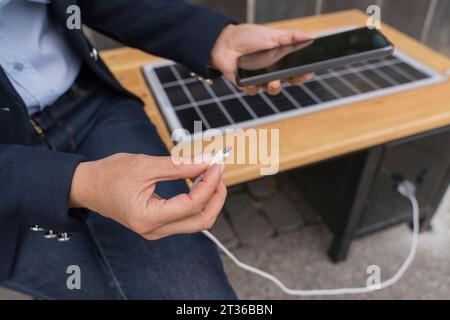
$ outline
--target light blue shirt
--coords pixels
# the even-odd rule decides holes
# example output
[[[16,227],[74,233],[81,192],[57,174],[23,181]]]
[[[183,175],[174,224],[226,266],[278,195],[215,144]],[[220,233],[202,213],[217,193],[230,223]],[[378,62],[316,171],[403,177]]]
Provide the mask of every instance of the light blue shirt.
[[[14,87],[25,103],[29,114],[36,112],[53,103],[71,87],[80,69],[81,59],[71,47],[50,11],[49,4],[50,0],[0,0],[0,64]]]

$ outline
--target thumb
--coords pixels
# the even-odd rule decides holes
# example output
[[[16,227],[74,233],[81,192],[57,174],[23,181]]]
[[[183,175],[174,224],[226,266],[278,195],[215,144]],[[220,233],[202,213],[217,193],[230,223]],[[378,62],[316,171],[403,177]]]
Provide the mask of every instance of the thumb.
[[[205,158],[202,159],[202,161],[196,161],[196,159],[190,158],[179,158],[168,156],[164,157],[153,157],[151,165],[152,165],[154,174],[153,178],[157,181],[184,179],[195,177],[199,175],[207,169],[209,164]]]

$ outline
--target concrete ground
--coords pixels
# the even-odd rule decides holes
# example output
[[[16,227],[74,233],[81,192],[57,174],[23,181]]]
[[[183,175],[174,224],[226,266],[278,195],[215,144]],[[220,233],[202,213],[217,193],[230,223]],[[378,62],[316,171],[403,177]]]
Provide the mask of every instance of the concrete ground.
[[[275,177],[264,178],[247,184],[230,188],[227,202],[224,210],[212,232],[224,243],[243,261],[276,275],[289,287],[305,289],[312,288],[332,288],[365,286],[367,277],[366,268],[370,265],[378,265],[381,270],[381,278],[386,279],[396,272],[408,253],[411,237],[411,232],[407,225],[400,225],[354,241],[346,261],[338,264],[331,263],[326,253],[333,237],[296,185],[291,174],[282,174]],[[450,299],[450,293],[450,206],[450,187],[433,221],[433,230],[421,234],[417,255],[411,267],[400,281],[392,287],[370,294],[312,298],[363,299]],[[225,268],[232,284],[241,299],[299,299],[282,293],[280,289],[268,281],[236,267],[227,257],[223,257]],[[0,288],[0,299],[29,299],[29,297]]]

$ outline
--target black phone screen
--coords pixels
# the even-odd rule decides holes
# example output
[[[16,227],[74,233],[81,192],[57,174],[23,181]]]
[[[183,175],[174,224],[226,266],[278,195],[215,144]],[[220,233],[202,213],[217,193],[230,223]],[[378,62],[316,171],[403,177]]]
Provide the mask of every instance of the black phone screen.
[[[359,28],[318,38],[311,40],[245,55],[239,58],[238,65],[238,77],[242,79],[260,75],[325,61],[374,50],[386,47],[391,45],[384,35],[376,29]]]

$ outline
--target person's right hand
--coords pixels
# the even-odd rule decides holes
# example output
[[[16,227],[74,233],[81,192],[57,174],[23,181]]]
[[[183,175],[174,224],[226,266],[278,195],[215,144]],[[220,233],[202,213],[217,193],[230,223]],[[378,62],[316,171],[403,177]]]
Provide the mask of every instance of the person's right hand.
[[[195,164],[175,164],[170,157],[156,157],[121,153],[96,161],[80,163],[77,168],[73,178],[70,199],[70,206],[87,208],[104,216],[115,220],[148,240],[156,240],[170,235],[184,233],[192,233],[211,228],[222,208],[226,197],[226,188],[222,180],[223,165],[214,165],[209,168],[207,163]],[[206,170],[203,180],[199,183],[187,194],[181,194],[166,200],[154,194],[156,182],[161,181],[192,178],[197,176]]]

